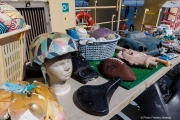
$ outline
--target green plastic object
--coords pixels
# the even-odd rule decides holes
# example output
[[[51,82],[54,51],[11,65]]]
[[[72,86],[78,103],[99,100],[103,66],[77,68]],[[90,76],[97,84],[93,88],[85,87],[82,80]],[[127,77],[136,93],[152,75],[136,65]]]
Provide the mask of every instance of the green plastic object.
[[[164,39],[169,40],[173,40],[177,39],[177,37],[172,35],[168,35],[167,37],[165,34]]]
[[[120,86],[129,90],[130,89],[134,87],[139,84],[152,75],[163,67],[163,65],[162,64],[158,64],[158,67],[156,68],[151,66],[147,68],[146,68],[142,66],[134,66],[136,65],[130,66],[130,67],[132,71],[133,71],[136,76],[136,80],[132,82],[126,82],[122,81],[120,85]],[[94,61],[88,61],[88,62],[93,69],[98,72],[99,75],[107,80],[111,80],[110,79],[103,76],[98,69],[98,65],[100,64],[101,60],[96,61],[98,60]]]

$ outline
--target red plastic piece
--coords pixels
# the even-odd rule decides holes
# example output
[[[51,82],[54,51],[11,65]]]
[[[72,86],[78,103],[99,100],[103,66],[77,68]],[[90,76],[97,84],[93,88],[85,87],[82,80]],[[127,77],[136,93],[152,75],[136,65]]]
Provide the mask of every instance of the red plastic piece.
[[[163,12],[164,16],[162,21],[161,22],[161,23],[170,25],[171,29],[174,30],[176,30],[179,26],[180,28],[180,5],[177,10],[177,13],[175,13],[169,12],[171,8],[165,8],[165,11]],[[168,19],[169,15],[171,15],[175,16],[175,19],[173,21],[169,20]]]

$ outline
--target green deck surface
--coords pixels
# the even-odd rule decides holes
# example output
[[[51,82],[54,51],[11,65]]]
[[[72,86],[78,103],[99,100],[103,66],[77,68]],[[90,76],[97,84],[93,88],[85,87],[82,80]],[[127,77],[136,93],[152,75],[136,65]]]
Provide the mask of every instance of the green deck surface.
[[[146,79],[162,68],[163,66],[162,64],[158,64],[158,67],[157,68],[153,67],[149,66],[151,67],[146,68],[142,66],[130,66],[131,70],[133,71],[136,76],[136,80],[132,82],[124,82],[126,81],[121,82],[120,86],[126,88],[126,89],[130,89],[134,87],[145,80]],[[99,73],[99,75],[107,80],[108,80],[110,79],[105,77],[99,72],[98,67],[101,61],[97,61],[97,60],[95,61],[88,61],[88,62],[93,69]]]

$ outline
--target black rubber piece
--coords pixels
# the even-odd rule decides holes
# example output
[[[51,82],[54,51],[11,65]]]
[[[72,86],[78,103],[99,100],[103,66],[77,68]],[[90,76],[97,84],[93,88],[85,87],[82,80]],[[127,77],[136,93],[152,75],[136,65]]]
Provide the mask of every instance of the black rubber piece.
[[[92,85],[87,85],[80,87],[77,91],[77,99],[80,106],[88,113],[94,115],[100,116],[107,115],[109,112],[109,103],[112,96],[115,91],[121,82],[123,80],[119,77],[117,77],[109,81],[108,82],[101,85],[91,86]]]
[[[99,75],[98,74],[95,70],[91,68],[91,67],[88,63],[88,62],[82,55],[78,53],[74,53],[73,55],[72,53],[72,59],[73,69],[73,73],[78,79],[78,81],[84,84],[85,84],[89,81],[90,81],[94,78],[98,78]]]
[[[41,67],[36,65],[37,66],[32,66],[29,64],[27,65],[26,66],[26,76],[29,78],[38,78],[43,77],[41,69]]]

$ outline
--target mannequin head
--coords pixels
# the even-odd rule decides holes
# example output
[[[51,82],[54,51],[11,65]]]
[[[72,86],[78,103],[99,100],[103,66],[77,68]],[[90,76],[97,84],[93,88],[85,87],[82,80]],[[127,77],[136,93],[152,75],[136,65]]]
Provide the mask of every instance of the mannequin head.
[[[69,53],[67,54],[65,54],[61,56],[51,59],[46,59],[44,64],[46,68],[46,71],[50,79],[50,85],[52,89],[53,89],[57,96],[58,95],[62,95],[67,94],[70,90],[70,86],[67,81],[68,80],[70,79],[72,72],[72,67],[71,54]]]
[[[68,35],[63,33],[54,32],[50,33],[45,33],[38,36],[31,42],[30,49],[31,50],[30,55],[31,61],[35,62],[40,65],[41,65],[41,69],[44,77],[45,78],[45,82],[47,85],[46,74],[47,73],[50,79],[49,81],[51,87],[57,95],[63,95],[69,92],[70,88],[70,86],[67,82],[68,78],[69,80],[72,73],[72,71],[71,52],[77,51],[77,48],[76,43],[73,38],[72,38]]]
[[[51,59],[46,59],[44,64],[45,64],[46,69],[48,76],[49,74],[50,80],[50,84],[51,86],[55,84],[65,84],[66,81],[69,80],[72,73],[72,67],[71,54],[69,53],[64,55]]]

